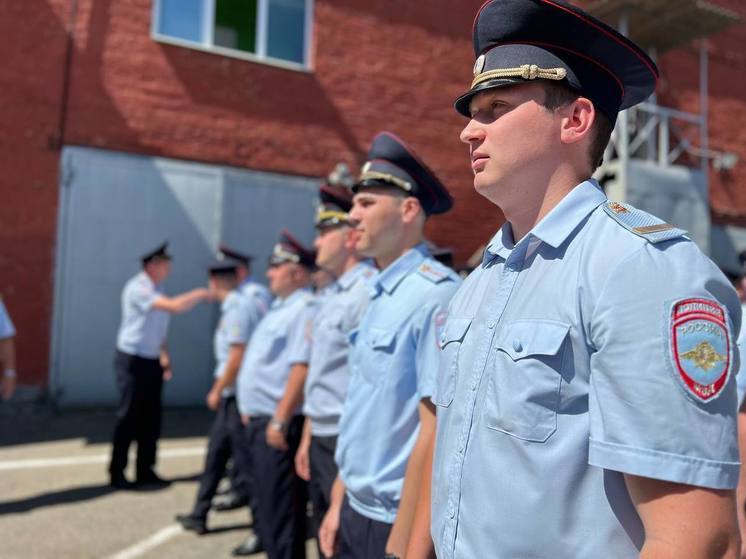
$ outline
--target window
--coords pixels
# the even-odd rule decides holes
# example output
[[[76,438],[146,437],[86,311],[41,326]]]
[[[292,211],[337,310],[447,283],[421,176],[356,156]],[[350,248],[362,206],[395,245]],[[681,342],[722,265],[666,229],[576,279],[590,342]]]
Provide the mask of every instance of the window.
[[[153,38],[167,42],[255,60],[260,60],[296,68],[309,67],[308,55],[310,40],[312,0],[154,0]]]

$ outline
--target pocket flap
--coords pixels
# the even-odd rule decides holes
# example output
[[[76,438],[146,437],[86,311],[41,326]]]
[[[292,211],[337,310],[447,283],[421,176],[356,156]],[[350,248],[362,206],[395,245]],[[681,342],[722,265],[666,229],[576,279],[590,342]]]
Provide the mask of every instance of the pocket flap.
[[[393,346],[396,336],[396,331],[389,329],[374,327],[370,327],[367,332],[367,341],[370,347],[374,349],[385,349]]]
[[[555,321],[529,320],[520,320],[505,324],[499,337],[497,347],[506,353],[515,361],[525,357],[535,355],[555,355],[561,347],[569,331],[570,325]]]
[[[446,323],[440,336],[440,342],[441,348],[452,342],[458,342],[462,341],[472,321],[471,318],[448,317]]]

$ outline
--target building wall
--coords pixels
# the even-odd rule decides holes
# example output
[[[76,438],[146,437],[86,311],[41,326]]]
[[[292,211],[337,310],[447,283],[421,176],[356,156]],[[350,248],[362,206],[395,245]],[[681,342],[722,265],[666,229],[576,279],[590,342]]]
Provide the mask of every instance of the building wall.
[[[739,161],[735,168],[729,171],[718,171],[710,169],[710,197],[713,222],[746,224],[746,125],[746,51],[744,47],[746,40],[746,4],[740,0],[716,0],[716,4],[739,14],[742,21],[708,38],[709,50],[709,114],[710,148],[719,151],[731,152],[739,155]],[[699,113],[700,98],[699,91],[699,49],[696,45],[672,51],[661,57],[659,64],[662,76],[658,89],[660,103],[694,113]]]
[[[53,284],[53,261],[58,193],[58,132],[65,47],[66,1],[26,0],[22,2],[2,0],[0,6],[3,16],[0,20],[0,35],[4,36],[5,54],[0,74],[0,105],[4,119],[0,131],[0,277],[0,291],[19,332],[17,338],[18,369],[21,383],[43,383],[46,379],[49,348]]]
[[[151,0],[78,0],[70,72],[70,83],[63,138],[59,138],[67,25],[73,0],[0,0],[5,12],[0,28],[13,50],[0,73],[0,100],[9,115],[0,131],[0,159],[4,173],[0,179],[0,199],[14,202],[0,204],[0,287],[18,328],[19,371],[22,383],[46,383],[47,374],[60,145],[82,145],[127,152],[158,155],[296,175],[323,176],[340,159],[355,167],[362,161],[372,134],[385,127],[406,139],[453,191],[458,201],[452,214],[432,219],[427,232],[436,243],[456,248],[456,262],[462,262],[502,223],[502,214],[473,193],[466,149],[457,138],[464,121],[452,110],[452,101],[469,84],[473,59],[470,37],[473,15],[483,0],[410,2],[395,0],[315,0],[312,71],[300,72],[159,43],[150,38]],[[740,152],[742,163],[727,177],[713,177],[714,206],[746,214],[746,194],[736,189],[746,170],[746,137],[738,125],[746,116],[744,56],[742,49],[746,26],[737,25],[713,39],[711,121],[713,146]],[[685,109],[697,106],[696,53],[686,50],[666,56],[661,63],[672,102]],[[718,0],[738,10],[739,0]]]

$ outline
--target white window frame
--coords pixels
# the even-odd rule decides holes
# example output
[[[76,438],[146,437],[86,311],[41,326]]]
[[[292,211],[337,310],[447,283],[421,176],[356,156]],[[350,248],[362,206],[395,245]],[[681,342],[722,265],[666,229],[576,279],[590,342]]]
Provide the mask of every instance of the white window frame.
[[[303,63],[296,62],[273,57],[267,55],[267,30],[269,11],[269,0],[257,0],[256,37],[256,53],[251,53],[220,46],[214,44],[214,32],[215,0],[202,0],[207,17],[203,19],[202,41],[193,41],[170,36],[158,32],[160,25],[160,14],[161,0],[154,0],[152,6],[151,29],[151,38],[155,41],[166,44],[183,47],[234,58],[266,64],[286,69],[305,72],[309,72],[313,70],[311,63],[314,0],[305,0],[305,9],[303,57]]]

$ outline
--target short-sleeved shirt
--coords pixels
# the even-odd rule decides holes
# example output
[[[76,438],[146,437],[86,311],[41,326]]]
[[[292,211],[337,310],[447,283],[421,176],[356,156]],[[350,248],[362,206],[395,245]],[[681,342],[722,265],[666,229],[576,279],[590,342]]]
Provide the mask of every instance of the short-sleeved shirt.
[[[0,339],[5,339],[15,337],[16,331],[13,323],[1,298],[0,300]]]
[[[248,298],[235,289],[228,294],[221,305],[221,314],[219,323],[214,335],[214,350],[216,365],[213,377],[218,378],[222,376],[228,359],[231,346],[238,344],[246,344],[257,325],[266,311],[266,307],[256,298]],[[223,389],[222,396],[226,398],[235,394],[235,387],[231,385]]]
[[[152,308],[154,301],[163,294],[160,289],[145,272],[140,272],[125,284],[121,297],[122,316],[117,338],[117,349],[125,353],[151,359],[159,358],[161,348],[166,338],[170,316],[168,312]]]
[[[239,292],[255,305],[262,313],[262,316],[268,310],[273,298],[271,293],[268,288],[249,277],[242,282],[238,288]]]
[[[339,419],[343,409],[349,376],[348,369],[349,335],[352,330],[356,329],[369,300],[367,281],[377,273],[374,266],[368,261],[359,263],[345,273],[334,283],[334,287],[318,302],[318,309],[313,322],[311,352],[308,374],[304,386],[304,400],[303,413],[311,420],[311,431],[313,435],[323,437],[336,436],[339,431]]]
[[[291,368],[295,364],[308,363],[310,351],[310,331],[315,309],[315,302],[312,293],[306,289],[298,289],[286,298],[276,298],[252,334],[242,362],[237,381],[236,392],[239,410],[243,414],[254,416],[270,416],[274,414],[277,405],[283,396]],[[295,413],[301,412],[299,406]]]
[[[489,556],[498,559],[525,557],[637,557],[644,540],[643,526],[626,489],[624,474],[712,488],[735,488],[739,470],[735,415],[737,355],[731,348],[741,322],[738,298],[727,280],[695,244],[681,234],[655,239],[667,226],[644,224],[649,214],[608,201],[593,180],[579,184],[519,242],[514,243],[509,223],[489,242],[482,264],[466,279],[451,303],[441,340],[442,352],[434,401],[437,407],[437,438],[433,470],[432,535],[439,559]],[[642,216],[640,221],[625,228],[620,221]]]
[[[419,431],[419,405],[421,400],[431,396],[435,381],[439,352],[437,332],[444,319],[447,306],[460,281],[455,273],[429,256],[425,245],[419,245],[405,253],[376,276],[370,284],[370,302],[356,332],[352,333],[349,359],[350,379],[342,417],[335,458],[352,508],[365,517],[385,523],[392,523],[397,513],[407,463]]]

